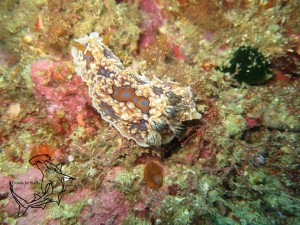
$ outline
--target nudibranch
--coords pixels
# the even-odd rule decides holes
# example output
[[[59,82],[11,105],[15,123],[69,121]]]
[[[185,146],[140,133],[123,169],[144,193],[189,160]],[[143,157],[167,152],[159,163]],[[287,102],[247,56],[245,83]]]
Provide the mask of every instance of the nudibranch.
[[[89,35],[75,40],[72,43],[73,46],[71,51],[77,74],[87,83],[93,106],[101,115],[101,117],[112,125],[125,137],[129,139],[133,139],[137,144],[144,147],[153,146],[158,146],[170,142],[174,137],[179,135],[182,122],[187,120],[200,119],[201,115],[196,111],[196,107],[190,87],[180,87],[178,83],[167,81],[162,81],[155,77],[150,81],[146,76],[132,73],[123,66],[119,58],[113,54],[107,46],[102,43],[102,40],[98,33],[94,32]]]

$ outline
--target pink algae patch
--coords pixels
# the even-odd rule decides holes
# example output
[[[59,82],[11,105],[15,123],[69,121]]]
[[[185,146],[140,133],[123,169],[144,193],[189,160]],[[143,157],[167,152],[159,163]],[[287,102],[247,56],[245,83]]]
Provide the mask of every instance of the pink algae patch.
[[[159,7],[154,0],[141,0],[139,1],[140,5],[140,9],[144,18],[144,19],[141,25],[141,29],[142,31],[140,39],[140,46],[142,47],[146,47],[148,46],[155,41],[156,32],[163,23],[163,18],[160,11]]]
[[[131,207],[129,202],[125,199],[125,195],[122,193],[116,190],[105,190],[99,194],[96,198],[94,203],[92,207],[93,216],[89,219],[89,224],[121,224],[122,222],[128,215]]]
[[[31,77],[34,84],[33,90],[36,98],[44,103],[48,122],[53,126],[56,132],[64,132],[68,134],[72,131],[73,126],[78,126],[78,114],[82,117],[81,123],[83,118],[92,116],[88,107],[91,103],[91,100],[88,94],[88,90],[86,84],[82,81],[80,77],[74,74],[69,63],[63,61],[55,62],[48,60],[39,60],[31,65]],[[62,125],[66,123],[66,127]],[[80,125],[84,125],[82,122]]]
[[[8,179],[1,180],[1,182],[4,186],[5,190],[9,191],[9,181],[13,181],[14,182],[13,189],[15,193],[20,195],[24,199],[29,202],[34,198],[33,194],[35,193],[34,188],[39,190],[40,186],[39,182],[42,180],[42,176],[41,172],[37,169],[33,168],[29,168],[27,172],[16,177],[8,180]],[[10,194],[8,198],[8,202],[4,207],[4,211],[11,215],[16,215],[18,212],[18,206],[17,204],[11,195]],[[27,210],[30,212],[31,210],[32,209]]]

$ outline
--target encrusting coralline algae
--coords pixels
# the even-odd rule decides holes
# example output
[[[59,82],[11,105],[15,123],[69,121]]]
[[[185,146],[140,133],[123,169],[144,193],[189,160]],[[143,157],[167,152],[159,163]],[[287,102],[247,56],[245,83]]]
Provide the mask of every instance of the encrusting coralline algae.
[[[177,83],[168,81],[164,82],[155,77],[151,81],[143,75],[132,74],[124,68],[119,58],[114,55],[109,48],[104,45],[98,33],[94,32],[88,36],[77,39],[73,43],[72,53],[77,72],[87,84],[89,87],[89,93],[93,101],[93,105],[101,115],[103,119],[110,123],[124,136],[129,139],[133,139],[139,145],[145,147],[152,145],[157,146],[170,142],[179,132],[182,121],[200,119],[201,115],[196,110],[195,105],[190,87],[180,87]]]

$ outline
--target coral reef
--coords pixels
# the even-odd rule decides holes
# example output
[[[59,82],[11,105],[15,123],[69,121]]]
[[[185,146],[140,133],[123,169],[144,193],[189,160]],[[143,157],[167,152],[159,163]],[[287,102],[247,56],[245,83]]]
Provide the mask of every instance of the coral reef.
[[[300,220],[299,179],[300,120],[299,115],[300,99],[299,95],[300,13],[298,0],[277,1],[273,0],[209,1],[187,0],[125,0],[67,1],[57,0],[20,1],[2,0],[0,6],[0,129],[0,224],[180,224],[298,224]],[[74,65],[70,50],[77,39],[92,32],[98,32],[103,39],[99,46],[105,46],[106,53],[124,75],[132,79],[140,91],[144,91],[140,74],[144,73],[150,85],[155,81],[164,88],[171,84],[179,89],[190,86],[193,94],[192,108],[203,115],[201,120],[181,121],[180,131],[169,143],[159,146],[142,147],[122,135],[95,110],[88,88],[93,84],[83,82]],[[29,208],[23,216],[18,217],[18,205],[10,189],[10,181],[14,184],[13,191],[26,200],[34,201],[41,196],[42,171],[31,165],[39,154],[48,154],[58,171],[73,178],[72,182],[66,182],[63,190],[58,184],[53,191],[64,190],[59,203],[50,202],[43,208]],[[231,61],[239,48],[247,65],[267,61],[253,76],[265,75],[259,71],[267,71],[268,77],[262,76],[253,83],[228,76],[215,68],[227,68],[239,60]],[[83,70],[87,67],[93,68],[94,64],[85,62],[98,59],[94,51],[77,43],[77,47],[83,51],[81,58]],[[251,71],[239,70],[241,77],[248,76]],[[112,67],[108,65],[102,72],[104,77]],[[257,57],[247,58],[247,53],[252,52]],[[163,111],[165,107],[159,107],[157,111]],[[260,78],[268,78],[263,83]],[[161,98],[154,96],[155,102]],[[54,183],[61,184],[57,178]]]

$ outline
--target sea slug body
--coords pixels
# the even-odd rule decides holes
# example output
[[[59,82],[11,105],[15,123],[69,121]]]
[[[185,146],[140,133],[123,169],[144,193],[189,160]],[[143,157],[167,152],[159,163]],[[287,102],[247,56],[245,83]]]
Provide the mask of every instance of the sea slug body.
[[[76,71],[87,84],[94,108],[100,113],[102,118],[111,124],[125,137],[129,139],[133,139],[137,144],[144,147],[152,146],[158,146],[170,142],[173,138],[179,134],[182,122],[187,120],[200,119],[201,115],[196,110],[195,105],[190,87],[180,87],[177,83],[167,81],[163,82],[155,77],[151,81],[143,75],[133,74],[124,68],[119,58],[115,56],[109,48],[103,44],[101,39],[98,33],[94,32],[87,36],[75,40],[71,51],[76,69]]]

